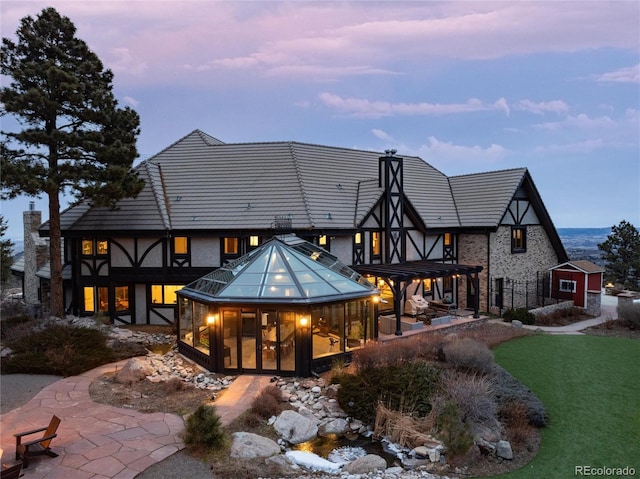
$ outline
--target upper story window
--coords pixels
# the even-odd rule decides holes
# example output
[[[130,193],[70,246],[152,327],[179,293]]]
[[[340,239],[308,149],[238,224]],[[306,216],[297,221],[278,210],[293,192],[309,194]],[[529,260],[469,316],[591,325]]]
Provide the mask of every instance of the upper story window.
[[[526,233],[527,231],[525,226],[513,226],[511,230],[511,253],[522,253],[526,252]]]
[[[174,254],[179,255],[185,255],[189,253],[189,245],[188,238],[183,236],[173,237],[173,242]]]
[[[259,246],[259,237],[257,236],[250,236],[249,239],[249,246],[252,248]]]
[[[376,231],[375,231],[371,233],[371,254],[372,258],[379,258],[381,255],[381,233]]]
[[[447,247],[448,247],[452,246],[452,234],[450,233],[445,233],[444,236],[444,246]]]
[[[327,235],[320,235],[318,238],[318,245],[324,247],[328,245],[328,239]]]
[[[362,243],[362,234],[361,232],[357,232],[354,237],[354,243],[357,245],[361,245]]]
[[[224,255],[235,255],[239,254],[239,243],[238,238],[234,237],[228,237],[224,239]]]
[[[83,239],[81,244],[82,252],[82,256],[107,255],[109,251],[109,244],[107,240],[98,240],[94,241],[93,239]]]

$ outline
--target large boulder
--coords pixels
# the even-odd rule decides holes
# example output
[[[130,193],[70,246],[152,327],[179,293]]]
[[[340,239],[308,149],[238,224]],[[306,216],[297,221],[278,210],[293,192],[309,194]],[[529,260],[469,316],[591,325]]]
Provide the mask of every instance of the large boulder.
[[[148,376],[154,374],[155,370],[147,360],[139,358],[133,358],[127,361],[121,370],[116,373],[114,378],[115,382],[122,384],[130,384],[144,380]]]
[[[366,474],[386,470],[387,465],[385,459],[375,454],[367,454],[367,455],[357,459],[354,461],[347,464],[343,467],[343,470],[351,474]]]
[[[322,436],[337,435],[341,436],[345,434],[349,429],[349,424],[346,419],[342,418],[328,418],[322,421],[321,420],[318,430],[318,434]]]
[[[268,438],[256,434],[245,432],[236,432],[231,435],[233,439],[230,452],[230,456],[234,458],[243,458],[247,459],[260,458],[265,458],[280,454],[280,446],[274,441]]]
[[[508,460],[513,460],[513,454],[512,450],[511,445],[508,441],[504,440],[499,440],[496,445],[496,455],[501,458]]]
[[[278,417],[274,423],[273,426],[280,436],[286,441],[292,444],[298,444],[317,438],[318,429],[316,421],[311,419],[291,410],[284,410]]]

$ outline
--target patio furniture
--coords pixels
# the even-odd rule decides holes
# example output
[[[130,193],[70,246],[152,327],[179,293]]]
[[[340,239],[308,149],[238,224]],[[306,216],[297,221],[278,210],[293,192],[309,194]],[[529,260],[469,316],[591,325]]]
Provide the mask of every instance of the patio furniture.
[[[48,426],[43,427],[19,433],[13,434],[16,438],[16,451],[15,456],[16,460],[22,460],[24,469],[28,468],[30,458],[41,455],[46,455],[50,457],[57,457],[58,455],[51,450],[50,445],[53,438],[57,437],[56,431],[61,421],[58,417],[54,415],[51,420]],[[41,438],[26,442],[22,442],[23,437],[43,431],[45,432]]]
[[[3,464],[0,473],[0,479],[15,479],[19,478],[22,470],[22,464],[23,463],[19,462],[11,466]]]

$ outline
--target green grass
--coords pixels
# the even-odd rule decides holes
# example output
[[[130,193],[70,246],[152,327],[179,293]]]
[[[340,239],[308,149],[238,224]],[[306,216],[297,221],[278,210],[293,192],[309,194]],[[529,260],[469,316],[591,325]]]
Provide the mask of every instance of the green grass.
[[[629,466],[635,469],[635,477],[640,477],[640,341],[622,338],[586,336],[559,336],[537,335],[506,342],[494,349],[496,361],[527,386],[542,400],[549,415],[549,425],[542,430],[542,445],[535,459],[521,469],[499,477],[514,479],[561,479],[577,477],[616,477],[600,475],[581,476],[576,474],[575,466],[608,467],[612,468]]]

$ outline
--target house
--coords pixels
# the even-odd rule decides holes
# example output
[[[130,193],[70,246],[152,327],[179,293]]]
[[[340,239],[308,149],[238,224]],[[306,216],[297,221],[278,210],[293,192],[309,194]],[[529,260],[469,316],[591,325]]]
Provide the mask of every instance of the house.
[[[572,300],[575,306],[584,308],[588,314],[595,316],[599,316],[601,311],[601,295],[603,283],[603,268],[587,260],[577,260],[575,261],[568,261],[550,268],[551,276],[552,298],[566,300]]]
[[[545,294],[540,282],[550,267],[569,260],[528,169],[521,168],[449,177],[416,156],[397,156],[395,151],[375,152],[295,142],[225,143],[196,129],[135,168],[146,185],[137,198],[120,200],[117,210],[94,208],[83,202],[62,213],[61,221],[65,255],[65,268],[71,279],[65,291],[65,307],[77,315],[106,314],[115,324],[176,324],[179,313],[178,290],[249,253],[281,233],[292,234],[319,247],[377,286],[381,297],[380,312],[393,314],[397,319],[396,334],[402,334],[400,320],[406,300],[416,293],[434,302],[445,298],[477,315],[479,311],[499,311],[504,307],[535,306]],[[46,222],[39,230],[44,237],[49,233]]]

